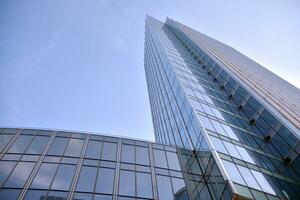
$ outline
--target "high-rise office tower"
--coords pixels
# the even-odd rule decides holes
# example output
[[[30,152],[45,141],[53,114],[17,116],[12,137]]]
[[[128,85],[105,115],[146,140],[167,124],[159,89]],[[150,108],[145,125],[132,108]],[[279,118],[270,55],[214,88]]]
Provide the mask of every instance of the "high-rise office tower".
[[[145,67],[156,142],[190,149],[199,167],[197,177],[188,177],[187,186],[193,199],[218,199],[222,198],[249,199],[300,199],[300,161],[299,157],[300,147],[300,91],[295,87],[232,48],[173,20],[169,19],[164,23],[150,17],[146,17],[145,46]],[[200,181],[195,185],[194,180]]]

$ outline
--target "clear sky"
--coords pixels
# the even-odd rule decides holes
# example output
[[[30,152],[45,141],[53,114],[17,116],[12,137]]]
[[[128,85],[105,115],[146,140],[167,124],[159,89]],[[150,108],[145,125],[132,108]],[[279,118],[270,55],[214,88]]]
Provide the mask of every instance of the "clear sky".
[[[188,1],[164,0],[152,0],[148,1],[136,0],[47,0],[0,0],[0,126],[36,127],[75,130],[88,131],[142,138],[153,140],[154,136],[143,63],[144,55],[144,22],[146,13],[164,22],[166,16],[174,19],[235,48],[293,84],[300,88],[300,1],[284,0],[219,1],[209,0],[192,0]]]

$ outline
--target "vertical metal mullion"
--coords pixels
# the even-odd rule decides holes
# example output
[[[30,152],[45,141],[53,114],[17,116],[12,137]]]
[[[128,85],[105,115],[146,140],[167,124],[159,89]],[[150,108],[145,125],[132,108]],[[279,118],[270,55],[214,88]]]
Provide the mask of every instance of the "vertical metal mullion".
[[[122,139],[118,138],[117,149],[117,157],[115,173],[114,182],[113,199],[113,200],[117,200],[117,197],[119,189],[119,184],[120,174],[120,170],[121,154],[121,140]]]
[[[56,135],[56,132],[53,132],[46,146],[40,156],[34,167],[21,192],[18,198],[18,200],[22,200],[24,198],[27,191],[32,182],[36,175],[39,169],[46,154]],[[37,136],[36,134],[35,137]],[[28,146],[27,148],[29,148]]]
[[[155,173],[154,161],[153,152],[152,145],[153,144],[149,143],[149,150],[150,166],[151,170],[152,182],[153,196],[155,200],[158,200],[158,196],[157,185]]]
[[[83,147],[82,148],[81,154],[76,167],[75,174],[74,174],[70,190],[69,189],[69,193],[67,197],[68,200],[72,200],[73,198],[73,197],[76,187],[77,182],[79,178],[80,173],[82,166],[83,161],[85,152],[86,150],[89,139],[89,135],[86,135]]]

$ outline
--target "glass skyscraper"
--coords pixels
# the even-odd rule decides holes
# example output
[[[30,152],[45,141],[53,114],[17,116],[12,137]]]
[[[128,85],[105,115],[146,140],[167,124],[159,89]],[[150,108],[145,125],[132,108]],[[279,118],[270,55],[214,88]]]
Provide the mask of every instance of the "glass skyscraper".
[[[194,179],[188,179],[187,184],[192,199],[290,199],[300,199],[300,161],[299,157],[300,147],[300,91],[279,77],[230,47],[173,20],[169,19],[164,23],[150,17],[146,17],[145,52],[145,67],[156,141],[160,143],[191,150],[199,166],[198,183],[194,184]]]
[[[173,20],[169,19],[164,23],[147,16],[145,30],[145,69],[156,142],[145,141],[111,136],[69,131],[14,128],[0,128],[0,200],[72,200],[220,200],[237,200],[256,199],[261,200],[300,199],[300,161],[299,157],[300,147],[300,94],[299,90],[232,48]]]

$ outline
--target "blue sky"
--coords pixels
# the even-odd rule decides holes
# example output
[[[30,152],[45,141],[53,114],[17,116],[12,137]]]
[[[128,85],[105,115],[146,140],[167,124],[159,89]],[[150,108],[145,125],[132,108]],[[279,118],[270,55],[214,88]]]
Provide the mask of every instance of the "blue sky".
[[[0,114],[0,126],[36,127],[75,130],[88,131],[133,137],[154,140],[151,116],[143,65],[144,53],[144,19],[147,14],[164,21],[167,16],[187,25],[201,32],[232,46],[296,86],[300,88],[300,68],[299,64],[300,52],[300,1],[280,0],[223,1],[205,0],[182,1],[170,0],[161,1],[123,0],[50,0],[46,1],[30,0],[0,0],[0,7]]]

